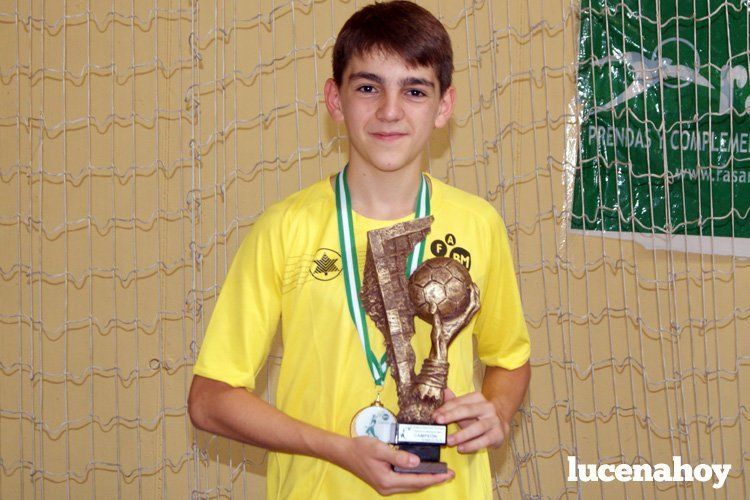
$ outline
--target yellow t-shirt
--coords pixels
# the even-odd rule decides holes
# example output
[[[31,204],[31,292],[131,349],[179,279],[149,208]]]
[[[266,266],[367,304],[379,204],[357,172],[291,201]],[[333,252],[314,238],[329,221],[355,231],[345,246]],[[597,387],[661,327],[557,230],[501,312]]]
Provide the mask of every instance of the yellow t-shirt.
[[[353,415],[375,399],[375,385],[347,306],[341,262],[334,190],[327,178],[268,208],[241,244],[221,290],[193,373],[253,391],[256,375],[264,364],[280,319],[283,350],[275,405],[288,415],[318,427],[348,436]],[[431,205],[434,221],[426,242],[424,257],[450,256],[465,264],[480,290],[481,310],[452,343],[447,356],[450,364],[448,386],[458,395],[474,391],[472,331],[477,341],[477,355],[484,364],[512,369],[522,366],[529,358],[530,348],[505,229],[500,217],[488,202],[431,178]],[[379,498],[378,494],[358,477],[328,462],[304,456],[270,452],[268,460],[267,497],[285,499]],[[441,458],[457,475],[452,481],[404,497],[419,499],[492,499],[491,477],[487,450],[464,455],[449,446],[441,449]],[[393,221],[379,221],[352,214],[361,277],[365,261],[367,231],[411,219],[414,215]],[[415,317],[416,331],[412,341],[417,361],[417,374],[430,349],[430,325]],[[394,413],[398,412],[395,382],[388,373],[381,400]],[[368,317],[371,348],[378,359],[384,354],[383,336]]]

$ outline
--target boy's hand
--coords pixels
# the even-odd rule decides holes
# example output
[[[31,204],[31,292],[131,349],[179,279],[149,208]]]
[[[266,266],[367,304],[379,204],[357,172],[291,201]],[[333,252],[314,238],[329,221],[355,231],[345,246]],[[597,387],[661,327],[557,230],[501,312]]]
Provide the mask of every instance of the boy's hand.
[[[470,453],[488,447],[499,447],[504,441],[510,430],[509,424],[504,420],[500,418],[494,405],[480,392],[474,392],[458,397],[447,387],[444,393],[444,404],[433,413],[436,422],[442,424],[457,423],[461,430],[448,436],[447,441],[448,446],[457,446],[459,453]]]
[[[397,473],[392,470],[393,464],[405,468],[416,467],[419,463],[419,459],[416,455],[395,449],[375,439],[368,437],[358,437],[350,440],[347,450],[344,450],[343,457],[337,461],[339,465],[348,470],[370,485],[381,495],[387,495],[398,493],[419,491],[433,485],[447,481],[454,477],[454,472],[450,470],[444,474],[411,474]]]

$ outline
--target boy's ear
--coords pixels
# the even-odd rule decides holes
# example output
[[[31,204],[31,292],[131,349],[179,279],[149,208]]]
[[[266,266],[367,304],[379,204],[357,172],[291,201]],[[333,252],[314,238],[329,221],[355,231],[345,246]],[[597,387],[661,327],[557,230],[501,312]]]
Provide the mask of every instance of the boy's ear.
[[[451,86],[446,90],[441,97],[437,115],[435,119],[435,128],[443,128],[450,120],[454,108],[456,96],[455,87]]]
[[[344,118],[341,105],[339,90],[333,78],[330,78],[326,80],[324,88],[324,94],[326,106],[330,115],[335,122],[339,123],[343,122]]]

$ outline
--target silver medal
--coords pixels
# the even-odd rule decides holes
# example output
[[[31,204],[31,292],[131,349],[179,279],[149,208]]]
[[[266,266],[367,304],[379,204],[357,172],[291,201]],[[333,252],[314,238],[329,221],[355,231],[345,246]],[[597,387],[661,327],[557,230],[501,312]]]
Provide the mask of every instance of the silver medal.
[[[362,409],[355,414],[352,420],[350,432],[352,437],[362,437],[367,436],[375,438],[383,442],[388,443],[393,442],[393,437],[396,421],[396,417],[377,400],[373,404]]]

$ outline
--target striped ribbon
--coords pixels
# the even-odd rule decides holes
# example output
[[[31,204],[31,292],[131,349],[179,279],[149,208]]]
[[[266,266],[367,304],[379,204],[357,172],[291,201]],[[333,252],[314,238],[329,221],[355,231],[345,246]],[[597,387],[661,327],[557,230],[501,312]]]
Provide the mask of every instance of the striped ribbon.
[[[376,385],[382,386],[387,372],[387,364],[385,354],[378,360],[371,348],[365,313],[360,297],[361,283],[359,275],[350,195],[346,178],[347,166],[337,176],[335,186],[338,229],[343,265],[345,287],[349,311],[365,353],[367,363]],[[430,215],[429,194],[425,177],[422,175],[415,208],[415,219]],[[410,254],[407,262],[406,271],[407,277],[411,275],[421,263],[423,259],[425,243],[423,239],[414,248]]]

